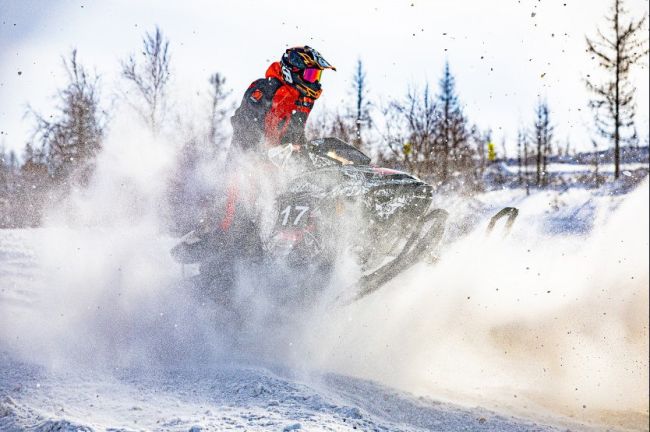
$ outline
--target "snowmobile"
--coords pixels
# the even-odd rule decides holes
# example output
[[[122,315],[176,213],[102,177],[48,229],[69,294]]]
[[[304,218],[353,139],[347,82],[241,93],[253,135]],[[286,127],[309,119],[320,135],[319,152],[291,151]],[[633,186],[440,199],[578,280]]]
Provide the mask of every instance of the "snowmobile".
[[[360,273],[353,292],[347,297],[357,300],[372,293],[421,260],[436,261],[437,248],[442,239],[448,214],[444,209],[432,208],[433,190],[431,185],[406,172],[371,165],[369,157],[354,147],[336,138],[324,138],[311,141],[295,153],[290,146],[280,148],[271,158],[284,164],[288,160],[300,167],[278,192],[275,198],[273,227],[266,236],[259,236],[253,221],[225,240],[208,222],[184,236],[170,253],[180,263],[200,263],[198,279],[203,286],[223,286],[234,283],[237,258],[244,259],[246,265],[271,265],[288,269],[293,278],[300,277],[299,285],[308,280],[311,288],[317,279],[323,285],[338,258],[346,253],[356,260]],[[515,208],[505,208],[491,219],[488,229],[492,230],[498,220],[507,216],[506,229],[510,227],[518,214]]]

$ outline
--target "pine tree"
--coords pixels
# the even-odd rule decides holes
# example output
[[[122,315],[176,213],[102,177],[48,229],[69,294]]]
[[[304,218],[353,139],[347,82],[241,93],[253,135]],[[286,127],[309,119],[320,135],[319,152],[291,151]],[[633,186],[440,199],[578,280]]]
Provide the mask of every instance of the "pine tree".
[[[637,138],[634,123],[635,112],[634,95],[635,89],[628,77],[632,67],[648,54],[647,41],[641,30],[645,23],[646,15],[637,21],[624,19],[626,12],[622,0],[613,0],[611,15],[607,17],[609,34],[606,35],[599,30],[597,39],[586,38],[587,46],[587,52],[598,61],[598,65],[607,73],[608,77],[605,82],[599,83],[589,76],[585,81],[588,89],[594,94],[594,98],[590,101],[590,106],[594,111],[596,127],[601,136],[613,143],[614,147],[615,179],[619,177],[620,171],[620,145],[634,142]]]
[[[469,133],[468,132],[467,121],[463,113],[455,88],[455,80],[450,70],[448,61],[444,68],[443,76],[440,82],[440,92],[437,98],[438,109],[436,123],[436,134],[435,141],[441,165],[439,174],[441,182],[447,181],[452,170],[464,169],[467,164],[467,154]]]

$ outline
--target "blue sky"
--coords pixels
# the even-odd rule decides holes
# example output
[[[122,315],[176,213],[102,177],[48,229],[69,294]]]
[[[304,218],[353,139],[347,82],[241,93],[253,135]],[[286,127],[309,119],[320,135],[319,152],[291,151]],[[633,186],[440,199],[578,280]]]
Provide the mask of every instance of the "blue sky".
[[[83,64],[101,74],[104,94],[109,99],[119,81],[119,62],[140,47],[142,34],[158,25],[171,41],[174,95],[182,103],[192,104],[192,95],[206,88],[208,75],[219,70],[225,77],[237,100],[250,82],[263,74],[269,62],[276,60],[287,46],[310,44],[338,68],[338,72],[327,71],[323,80],[324,92],[313,114],[325,107],[332,109],[349,101],[348,91],[356,59],[361,57],[365,63],[372,97],[376,103],[403,96],[409,86],[422,86],[428,81],[435,89],[447,59],[457,81],[457,89],[470,120],[484,128],[491,127],[498,142],[504,137],[512,151],[518,127],[531,124],[537,97],[547,98],[560,143],[570,139],[577,148],[591,148],[591,114],[587,108],[588,94],[581,79],[594,71],[594,65],[585,52],[585,34],[594,35],[597,26],[603,27],[611,0],[491,0],[440,1],[400,0],[292,2],[240,0],[236,1],[192,1],[118,0],[94,2],[84,0],[18,1],[0,0],[0,144],[19,150],[28,138],[31,122],[23,118],[28,103],[44,114],[53,110],[55,91],[66,82],[60,58],[76,47]],[[633,76],[637,94],[639,132],[644,139],[648,134],[648,60]],[[648,0],[627,0],[628,7],[636,17],[648,12]]]

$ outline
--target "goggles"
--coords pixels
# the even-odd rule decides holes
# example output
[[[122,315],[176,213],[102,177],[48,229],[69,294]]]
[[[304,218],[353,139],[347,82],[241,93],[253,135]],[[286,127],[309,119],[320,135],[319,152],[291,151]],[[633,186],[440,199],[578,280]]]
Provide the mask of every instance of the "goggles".
[[[321,77],[322,73],[322,69],[312,68],[307,68],[303,71],[302,76],[304,80],[310,83],[314,83],[319,81]]]

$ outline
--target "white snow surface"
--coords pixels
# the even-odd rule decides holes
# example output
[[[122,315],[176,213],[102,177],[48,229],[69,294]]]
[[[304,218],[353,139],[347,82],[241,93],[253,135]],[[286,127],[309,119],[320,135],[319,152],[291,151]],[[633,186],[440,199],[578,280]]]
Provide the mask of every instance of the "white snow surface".
[[[311,378],[308,384],[290,371],[230,364],[206,365],[199,370],[153,370],[121,369],[105,375],[85,372],[46,372],[40,368],[11,362],[4,358],[2,381],[4,395],[0,407],[0,429],[5,430],[21,430],[29,428],[40,431],[77,430],[196,430],[328,430],[332,431],[353,430],[413,431],[426,430],[498,430],[521,431],[531,430],[550,431],[559,429],[516,418],[496,414],[480,408],[467,409],[426,398],[416,398],[373,383],[339,375],[321,375]]]
[[[238,294],[245,310],[239,318],[220,314],[194,301],[183,288],[179,267],[167,255],[173,242],[145,220],[130,223],[0,231],[0,430],[71,431],[327,430],[456,431],[648,430],[648,180],[630,194],[616,194],[605,188],[598,190],[538,191],[527,197],[524,190],[494,191],[474,198],[438,197],[436,204],[452,214],[438,265],[419,264],[373,295],[346,307],[330,302],[354,270],[341,265],[334,294],[307,306],[275,307],[264,294],[266,276],[254,278]],[[485,237],[483,230],[490,214],[507,204],[519,207],[522,214],[509,238]]]

